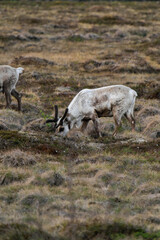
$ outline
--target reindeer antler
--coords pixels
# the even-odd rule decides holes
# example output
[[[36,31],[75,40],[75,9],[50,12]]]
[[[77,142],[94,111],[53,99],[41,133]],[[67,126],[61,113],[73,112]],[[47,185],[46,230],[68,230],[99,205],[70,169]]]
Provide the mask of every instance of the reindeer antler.
[[[49,119],[45,122],[47,123],[51,122],[55,122],[55,124],[58,120],[58,107],[59,106],[55,105],[55,115],[54,119]]]
[[[68,112],[68,108],[66,108],[65,112],[61,119],[60,120],[59,124],[56,126],[56,128],[60,126],[61,125],[63,125],[63,121],[65,118]]]

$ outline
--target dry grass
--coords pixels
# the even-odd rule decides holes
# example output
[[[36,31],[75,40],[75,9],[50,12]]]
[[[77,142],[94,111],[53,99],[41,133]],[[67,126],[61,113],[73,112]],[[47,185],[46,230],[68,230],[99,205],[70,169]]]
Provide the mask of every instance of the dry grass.
[[[0,64],[10,64],[15,67],[22,66],[25,70],[17,85],[17,90],[23,93],[22,104],[23,109],[22,113],[17,113],[17,103],[13,99],[12,110],[5,110],[5,100],[3,95],[0,96],[1,103],[0,108],[0,149],[1,153],[0,162],[0,184],[1,188],[0,199],[1,212],[0,223],[0,235],[4,240],[21,239],[56,239],[60,240],[75,239],[106,239],[111,240],[134,239],[160,239],[159,196],[160,192],[159,179],[160,162],[159,135],[160,127],[159,123],[160,109],[159,80],[160,64],[159,57],[160,7],[158,2],[66,2],[53,1],[34,2],[0,1]],[[67,140],[53,134],[53,126],[44,124],[45,120],[54,112],[54,105],[58,103],[60,115],[78,91],[84,88],[90,88],[99,87],[112,84],[124,84],[133,88],[138,92],[135,110],[136,124],[136,131],[132,132],[129,124],[123,119],[118,136],[113,138],[114,123],[113,119],[100,119],[103,137],[94,139],[93,123],[89,124],[87,134],[83,134],[76,131],[71,132]]]
[[[35,157],[31,154],[28,152],[27,153],[22,151],[18,149],[13,150],[8,152],[5,152],[5,153],[1,158],[2,163],[6,166],[11,167],[19,167],[28,166],[36,164],[36,157]]]

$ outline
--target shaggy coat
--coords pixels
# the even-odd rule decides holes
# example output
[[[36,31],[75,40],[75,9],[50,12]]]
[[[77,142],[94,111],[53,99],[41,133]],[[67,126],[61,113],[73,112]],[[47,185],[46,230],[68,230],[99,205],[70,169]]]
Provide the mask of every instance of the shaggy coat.
[[[79,92],[73,99],[66,110],[64,116],[56,121],[56,128],[58,128],[60,133],[61,131],[65,137],[68,131],[75,127],[80,128],[83,132],[87,126],[89,121],[92,120],[93,122],[98,136],[102,136],[99,130],[99,125],[98,118],[103,117],[109,117],[113,116],[115,123],[116,127],[113,135],[116,135],[119,124],[120,126],[122,116],[126,117],[130,123],[133,129],[135,128],[134,109],[135,101],[137,94],[134,90],[126,86],[122,85],[114,85],[105,87],[93,89],[85,89]]]
[[[6,100],[6,108],[10,108],[11,102],[11,95],[15,97],[17,99],[18,105],[18,110],[21,110],[21,94],[18,93],[15,89],[17,83],[19,78],[19,74],[23,72],[24,69],[20,67],[18,68],[14,68],[10,66],[6,65],[1,65],[0,68],[0,92],[3,92],[5,94]]]

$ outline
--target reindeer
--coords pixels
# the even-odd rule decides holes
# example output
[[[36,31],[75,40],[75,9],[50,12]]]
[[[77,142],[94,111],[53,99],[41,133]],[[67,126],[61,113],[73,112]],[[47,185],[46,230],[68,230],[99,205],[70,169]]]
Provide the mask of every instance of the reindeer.
[[[15,89],[17,83],[19,78],[19,74],[21,74],[22,73],[24,69],[20,67],[18,68],[14,68],[10,66],[6,65],[1,65],[0,68],[0,92],[4,93],[5,94],[6,102],[6,108],[10,108],[11,104],[11,95],[15,97],[17,99],[18,105],[18,110],[21,111],[21,99],[22,95],[18,93]]]
[[[89,121],[92,120],[98,137],[102,135],[99,130],[99,123],[98,118],[103,117],[113,117],[115,122],[115,129],[113,133],[114,137],[117,133],[118,128],[120,125],[122,116],[125,116],[131,125],[133,131],[135,128],[134,110],[135,100],[137,96],[137,92],[127,86],[121,85],[114,85],[110,86],[93,89],[84,89],[79,92],[73,99],[69,105],[66,109],[64,115],[60,118],[58,118],[58,105],[55,106],[55,119],[49,119],[46,121],[47,123],[51,122],[55,123],[54,127],[55,131],[57,129],[64,137],[73,127],[80,128],[83,132],[87,126]]]

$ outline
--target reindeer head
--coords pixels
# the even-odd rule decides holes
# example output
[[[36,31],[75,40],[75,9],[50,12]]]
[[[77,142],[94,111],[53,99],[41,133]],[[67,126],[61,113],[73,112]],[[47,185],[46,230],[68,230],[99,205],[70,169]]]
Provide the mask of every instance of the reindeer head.
[[[53,119],[48,119],[46,122],[46,123],[53,122],[55,123],[54,127],[54,131],[56,131],[56,128],[60,134],[64,136],[65,136],[70,129],[70,124],[67,117],[68,109],[67,107],[63,116],[59,118],[58,115],[58,107],[59,106],[55,105],[55,118]]]
[[[16,70],[18,74],[19,74],[23,73],[24,69],[25,68],[20,67],[19,66]]]

